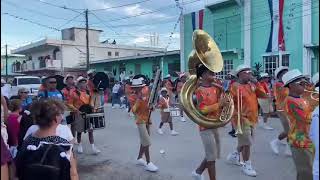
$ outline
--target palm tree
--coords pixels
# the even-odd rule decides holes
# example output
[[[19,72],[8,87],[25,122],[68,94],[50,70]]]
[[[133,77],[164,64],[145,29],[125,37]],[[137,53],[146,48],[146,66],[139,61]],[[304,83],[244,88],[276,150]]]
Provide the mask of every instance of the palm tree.
[[[253,75],[258,79],[260,78],[260,74],[262,71],[262,67],[263,67],[261,63],[259,62],[257,63],[255,63],[253,71]]]

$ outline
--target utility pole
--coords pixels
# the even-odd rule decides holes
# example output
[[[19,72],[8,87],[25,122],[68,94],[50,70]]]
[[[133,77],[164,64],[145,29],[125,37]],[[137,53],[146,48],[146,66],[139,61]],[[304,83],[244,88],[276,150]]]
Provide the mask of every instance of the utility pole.
[[[7,43],[5,46],[5,54],[6,68],[5,66],[6,70],[6,81],[8,81],[8,60],[7,47]]]
[[[89,31],[88,18],[88,9],[85,10],[86,26],[86,66],[87,72],[90,68],[89,55],[90,55],[89,52],[89,36],[88,29]]]

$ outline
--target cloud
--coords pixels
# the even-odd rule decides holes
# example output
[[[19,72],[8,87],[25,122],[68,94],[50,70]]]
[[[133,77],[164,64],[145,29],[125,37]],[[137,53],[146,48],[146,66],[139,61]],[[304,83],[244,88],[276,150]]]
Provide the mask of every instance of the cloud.
[[[90,9],[98,9],[109,8],[113,6],[111,4],[101,0],[84,0],[84,2],[87,8],[88,7]]]
[[[129,6],[124,8],[124,13],[128,15],[129,16],[135,16],[140,14],[147,13],[146,15],[139,16],[139,17],[144,18],[170,18],[170,16],[165,15],[167,14],[159,13],[150,13],[149,15],[148,13],[153,11],[154,10],[149,10],[151,9],[141,7],[141,5],[139,4],[135,4],[137,5]]]
[[[133,38],[133,43],[136,44],[141,43],[145,43],[150,41],[148,38],[144,37],[138,37],[134,39]]]

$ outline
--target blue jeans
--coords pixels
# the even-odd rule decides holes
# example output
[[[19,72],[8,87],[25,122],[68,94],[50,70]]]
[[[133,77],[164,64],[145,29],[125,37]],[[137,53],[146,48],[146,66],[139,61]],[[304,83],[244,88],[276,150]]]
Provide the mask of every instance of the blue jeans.
[[[118,93],[112,93],[112,106],[114,106],[114,104],[119,104],[121,107],[122,104],[120,100],[120,97]]]

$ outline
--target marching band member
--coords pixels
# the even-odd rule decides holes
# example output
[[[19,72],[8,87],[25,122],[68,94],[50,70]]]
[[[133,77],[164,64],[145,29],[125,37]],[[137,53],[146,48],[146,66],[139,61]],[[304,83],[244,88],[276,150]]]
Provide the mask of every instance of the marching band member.
[[[288,136],[289,143],[291,147],[292,155],[296,168],[297,174],[297,180],[308,180],[313,178],[312,171],[312,163],[314,150],[314,146],[310,138],[309,134],[311,119],[312,111],[313,111],[309,103],[304,99],[300,97],[304,93],[305,87],[308,83],[305,78],[299,70],[293,69],[284,74],[282,78],[285,87],[289,87],[289,94],[285,101],[285,111],[289,120],[290,128]]]
[[[130,97],[130,103],[132,106],[132,112],[134,113],[139,133],[140,141],[140,148],[137,160],[137,164],[140,165],[145,166],[145,169],[148,171],[154,172],[158,171],[158,167],[155,166],[150,160],[149,148],[151,144],[150,134],[149,133],[147,124],[150,122],[149,117],[150,109],[148,105],[148,96],[146,96],[142,93],[142,89],[147,86],[146,85],[141,79],[134,79],[133,78],[131,87],[134,92]],[[145,155],[146,160],[143,159],[143,155]]]
[[[227,159],[230,164],[240,165],[240,153],[242,154],[243,160],[242,170],[246,175],[251,176],[256,176],[257,174],[252,165],[250,159],[251,148],[253,141],[253,131],[258,121],[258,104],[257,97],[261,97],[259,96],[264,93],[261,87],[255,85],[256,81],[253,76],[250,66],[244,65],[239,65],[236,70],[236,74],[238,78],[238,82],[233,83],[230,91],[234,101],[235,107],[235,111],[233,119],[234,127],[242,129],[242,133],[237,134],[238,141],[238,145],[237,150],[232,153],[228,155]],[[241,124],[240,128],[235,122],[237,122],[238,118],[240,119]]]
[[[81,138],[82,132],[86,132],[85,125],[85,120],[81,115],[82,112],[80,111],[81,109],[84,105],[93,107],[90,103],[90,97],[91,95],[89,90],[87,87],[87,81],[88,80],[81,76],[79,77],[78,77],[76,82],[77,88],[72,94],[72,100],[70,101],[72,106],[76,107],[77,110],[75,114],[75,120],[72,125],[72,127],[77,133],[77,141],[79,144],[77,149],[78,153],[83,153],[83,148],[81,142]],[[92,149],[92,151],[95,155],[101,152],[94,144],[94,141],[93,130],[91,129],[88,130],[89,141],[91,145]]]
[[[220,89],[213,85],[213,82],[215,82],[215,73],[210,71],[205,65],[201,64],[197,68],[197,77],[201,79],[201,83],[195,92],[196,97],[197,101],[197,109],[203,114],[209,117],[219,117],[221,109],[224,105],[224,99],[219,103],[221,93]],[[192,174],[195,180],[199,180],[203,179],[202,175],[205,169],[208,169],[208,173],[211,180],[216,180],[216,171],[215,164],[216,160],[220,157],[220,139],[218,129],[210,129],[203,127],[199,126],[201,139],[204,147],[205,153],[205,157],[200,165]]]
[[[183,122],[186,122],[186,119],[184,118],[183,109],[181,105],[180,104],[180,93],[183,86],[187,79],[187,77],[186,73],[183,73],[179,74],[179,81],[178,81],[176,86],[176,90],[177,96],[176,94],[177,100],[178,104],[179,102],[180,113],[181,119],[179,119]]]
[[[268,125],[267,124],[268,119],[273,111],[273,100],[269,82],[269,78],[270,78],[268,73],[261,73],[260,76],[259,82],[256,84],[259,86],[264,90],[263,93],[264,93],[263,97],[259,98],[258,99],[258,104],[259,104],[262,111],[263,122],[261,122],[262,128],[266,130],[273,130],[273,128]]]
[[[223,81],[223,85],[224,89],[229,90],[230,90],[230,88],[234,82],[236,82],[237,77],[236,76],[234,71],[233,70],[229,72],[224,82]],[[228,131],[228,134],[233,137],[236,137],[235,132],[236,132],[234,127],[232,123],[231,122],[232,129],[229,133]]]
[[[278,138],[270,142],[271,149],[272,149],[274,153],[278,155],[279,153],[279,145],[283,139],[286,139],[289,131],[289,122],[286,115],[284,111],[284,105],[285,100],[289,93],[289,89],[286,87],[284,87],[284,84],[282,80],[283,75],[287,72],[288,72],[288,67],[282,67],[284,66],[277,68],[274,75],[277,81],[275,83],[273,89],[274,95],[276,102],[276,108],[277,116],[278,116],[283,127],[283,132],[279,134]],[[286,155],[291,156],[291,152],[290,147],[286,142],[286,148],[285,153]]]
[[[91,94],[95,88],[93,81],[94,76],[96,72],[94,71],[96,70],[91,69],[87,71],[88,81],[87,85],[89,90],[90,90]]]
[[[161,110],[160,115],[161,113],[161,121],[159,126],[158,133],[162,135],[163,133],[162,129],[161,129],[164,123],[169,123],[171,132],[171,135],[174,136],[178,135],[179,133],[174,130],[173,129],[173,125],[172,118],[170,114],[170,98],[169,96],[166,88],[162,88],[160,92],[160,97],[158,105],[158,109],[159,107]]]
[[[164,79],[163,84],[164,82],[163,87],[164,87],[168,90],[168,94],[171,100],[169,101],[172,101],[174,99],[173,94],[173,92],[174,88],[173,83],[171,79],[171,75],[169,73]]]
[[[312,119],[311,126],[309,134],[310,138],[315,146],[315,155],[313,163],[313,180],[319,180],[319,106],[317,106],[317,108],[313,111],[312,115]],[[318,73],[318,77],[317,81],[315,76],[315,80],[313,77],[313,83],[317,84],[316,85],[316,91],[319,92],[319,75]]]

